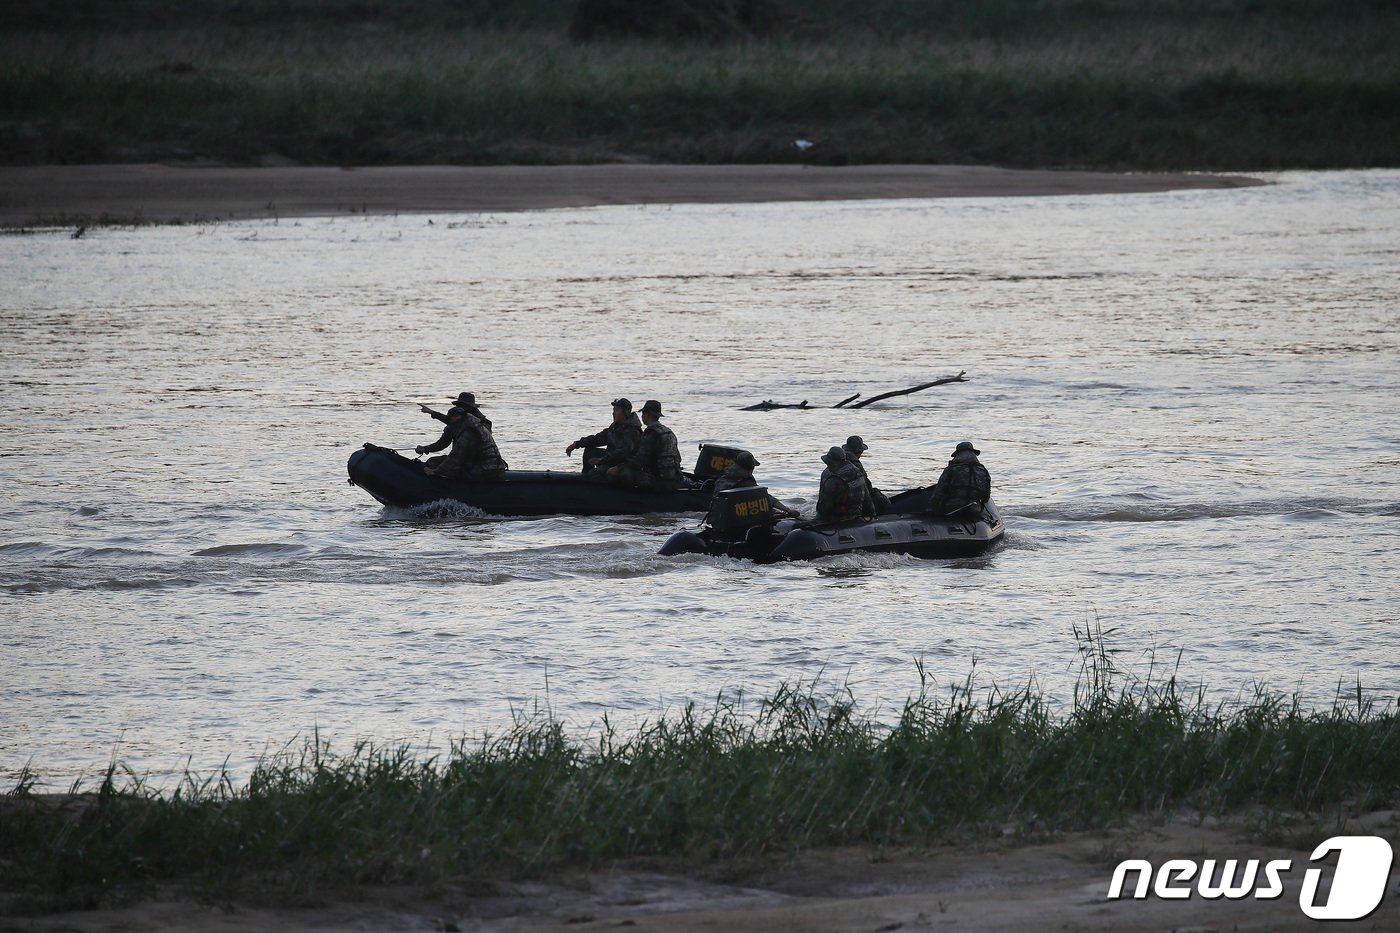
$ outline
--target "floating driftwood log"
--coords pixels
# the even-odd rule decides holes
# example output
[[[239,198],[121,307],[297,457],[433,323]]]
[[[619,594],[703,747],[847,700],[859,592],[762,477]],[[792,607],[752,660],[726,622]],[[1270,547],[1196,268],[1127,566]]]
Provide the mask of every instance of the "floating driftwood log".
[[[887,392],[857,401],[861,397],[861,393],[856,393],[829,407],[834,408],[862,408],[875,402],[890,398],[907,395],[945,384],[968,381],[964,370],[956,375],[935,380],[904,389]],[[765,411],[777,409],[804,409],[826,407],[810,405],[805,399],[798,403],[779,403],[769,400],[741,408],[744,411]]]

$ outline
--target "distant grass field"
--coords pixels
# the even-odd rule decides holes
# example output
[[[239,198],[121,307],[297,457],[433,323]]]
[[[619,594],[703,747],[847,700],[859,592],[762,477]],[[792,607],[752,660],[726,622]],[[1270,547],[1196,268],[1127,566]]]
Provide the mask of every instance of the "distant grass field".
[[[323,884],[516,878],[640,857],[672,857],[695,861],[766,858],[820,846],[913,846],[1049,838],[1065,831],[1113,827],[1130,818],[1249,813],[1254,835],[1266,839],[1337,828],[1347,818],[1400,804],[1400,716],[1392,703],[1376,708],[1360,691],[1340,693],[1331,709],[1312,710],[1263,689],[1234,703],[1212,705],[1203,690],[1181,687],[1167,669],[1137,680],[1120,674],[1100,632],[1076,632],[1085,666],[1072,699],[1052,705],[1034,689],[982,688],[971,679],[939,688],[927,680],[896,714],[878,719],[858,713],[849,691],[800,683],[750,705],[722,697],[710,708],[688,707],[623,735],[606,721],[577,737],[548,715],[528,717],[494,738],[458,743],[441,759],[361,744],[339,755],[319,736],[260,765],[244,786],[221,774],[193,776],[158,795],[116,763],[89,795],[56,799],[37,794],[37,776],[26,774],[0,802],[0,889],[18,910],[101,904],[154,885],[209,885],[212,890],[283,888],[307,891]]]
[[[808,24],[792,34],[721,42],[623,38],[579,44],[566,38],[571,3],[554,0],[505,5],[463,0],[408,0],[396,5],[345,0],[129,0],[123,3],[21,1],[0,42],[0,161],[13,164],[202,160],[326,164],[556,164],[633,159],[671,162],[962,163],[1031,167],[1240,170],[1398,165],[1400,153],[1400,6],[1361,0],[1255,3],[1238,0],[936,0],[859,4],[830,0],[787,3]],[[803,154],[792,145],[800,137],[818,144]]]

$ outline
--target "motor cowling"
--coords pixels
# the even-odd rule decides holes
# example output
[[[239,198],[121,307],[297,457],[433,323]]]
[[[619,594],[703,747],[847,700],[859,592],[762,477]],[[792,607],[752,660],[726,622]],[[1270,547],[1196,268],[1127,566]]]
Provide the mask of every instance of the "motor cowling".
[[[716,494],[713,499],[707,520],[716,539],[729,541],[742,541],[752,528],[773,523],[778,519],[765,486],[751,486],[727,490]]]
[[[747,453],[745,449],[712,444],[699,444],[699,453],[693,474],[697,480],[715,479],[721,476],[735,461],[740,454]]]

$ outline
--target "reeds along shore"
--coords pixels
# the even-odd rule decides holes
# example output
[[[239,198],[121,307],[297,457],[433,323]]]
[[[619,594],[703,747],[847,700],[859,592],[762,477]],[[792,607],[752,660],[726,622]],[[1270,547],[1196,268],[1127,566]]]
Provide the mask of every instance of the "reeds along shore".
[[[745,162],[998,164],[1013,167],[1223,170],[1396,166],[1400,157],[1400,6],[1375,0],[1165,0],[1149,3],[1126,0],[933,0],[860,4],[843,0],[787,0],[796,25],[759,36],[568,39],[570,0],[504,5],[464,0],[406,0],[398,5],[312,0],[284,3],[142,0],[113,15],[110,4],[23,2],[0,40],[0,162],[14,164],[210,160],[248,164],[558,164],[630,159],[699,164]]]
[[[607,722],[577,737],[548,715],[524,718],[496,737],[457,744],[442,758],[419,759],[406,749],[359,745],[340,755],[320,736],[261,764],[242,787],[225,775],[188,776],[179,788],[158,794],[115,763],[93,792],[58,798],[37,794],[36,776],[26,774],[0,805],[0,856],[11,892],[21,892],[33,909],[89,904],[156,882],[306,889],[324,883],[514,878],[639,856],[672,856],[695,860],[759,858],[822,845],[918,846],[1019,836],[1038,840],[1061,831],[1107,827],[1133,815],[1249,813],[1259,838],[1292,841],[1282,826],[1315,834],[1353,815],[1394,806],[1400,798],[1400,716],[1392,705],[1377,709],[1360,692],[1339,693],[1331,709],[1305,710],[1295,699],[1262,691],[1230,704],[1209,704],[1203,690],[1183,690],[1169,670],[1130,680],[1117,671],[1101,632],[1077,632],[1084,666],[1072,698],[1055,708],[1032,687],[1007,691],[964,683],[938,688],[919,666],[921,688],[894,718],[882,721],[858,713],[849,691],[808,684],[782,688],[754,707],[726,697],[705,710],[691,706],[623,735]],[[1305,828],[1285,822],[1301,813],[1309,816]]]

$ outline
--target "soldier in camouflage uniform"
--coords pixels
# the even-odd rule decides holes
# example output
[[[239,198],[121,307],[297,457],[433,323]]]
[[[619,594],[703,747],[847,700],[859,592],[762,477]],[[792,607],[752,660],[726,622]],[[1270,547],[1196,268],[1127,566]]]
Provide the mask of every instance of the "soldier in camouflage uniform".
[[[450,452],[445,457],[433,458],[425,465],[424,473],[448,479],[494,480],[502,478],[508,466],[501,456],[487,422],[457,405],[447,412],[448,422],[443,434],[444,439],[452,435]],[[441,449],[442,439],[437,444],[416,449],[420,452],[428,452],[433,449]]]
[[[892,511],[890,500],[878,489],[873,487],[860,457],[868,448],[861,436],[854,435],[849,437],[843,446],[848,462],[852,463],[861,474],[866,485],[867,495],[873,506],[875,514],[885,514]]]
[[[683,481],[678,443],[673,432],[660,421],[662,415],[660,401],[652,399],[646,402],[642,409],[642,419],[646,427],[638,450],[626,463],[609,468],[607,472],[608,477],[623,484],[647,489],[672,490],[679,488]]]
[[[466,427],[465,419],[459,416],[466,413],[464,408],[454,406],[445,414],[435,412],[425,406],[419,406],[425,411],[444,422],[444,427],[438,440],[430,444],[415,447],[415,452],[420,455],[434,453],[449,448]],[[427,465],[432,466],[442,461],[445,457],[432,457],[427,461]]]
[[[454,406],[463,408],[470,414],[478,418],[484,422],[488,429],[493,429],[492,422],[488,419],[477,405],[474,393],[465,391],[460,393],[452,402]],[[420,404],[420,410],[437,420],[446,423],[448,419],[448,415],[436,411],[426,405]]]
[[[832,447],[821,459],[827,465],[821,476],[816,512],[818,521],[843,521],[856,518],[873,517],[874,511],[866,490],[866,481],[862,473],[848,460],[844,448]]]
[[[626,462],[636,454],[641,444],[642,425],[632,410],[632,403],[626,398],[618,398],[612,402],[612,423],[604,430],[571,443],[566,449],[566,456],[571,454],[575,449],[595,447],[607,448],[604,456],[591,458],[583,464],[585,472],[597,471],[601,473]]]
[[[979,506],[989,501],[991,493],[991,480],[988,472],[978,459],[980,453],[969,440],[958,443],[948,464],[943,470],[932,494],[929,507],[931,512],[945,515],[954,513],[975,503]]]
[[[744,450],[714,483],[714,495],[733,489],[755,487],[759,485],[754,475],[754,469],[760,464],[751,453]],[[797,510],[790,508],[770,494],[769,501],[774,512],[795,518],[800,514]]]

